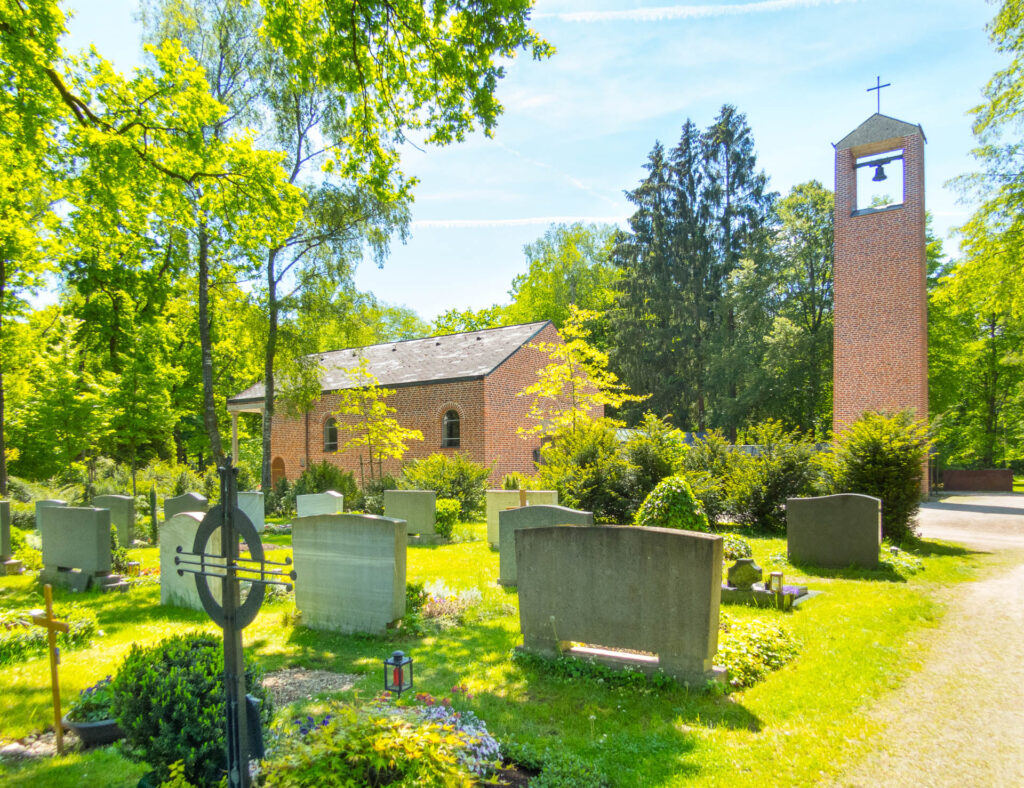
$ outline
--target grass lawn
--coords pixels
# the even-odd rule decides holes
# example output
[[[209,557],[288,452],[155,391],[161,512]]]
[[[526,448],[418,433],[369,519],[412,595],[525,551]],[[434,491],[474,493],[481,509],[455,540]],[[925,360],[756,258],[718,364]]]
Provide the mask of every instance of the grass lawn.
[[[1018,493],[1024,493],[1024,476],[1015,476],[1013,479],[1013,492]]]
[[[861,712],[879,695],[897,686],[918,664],[918,639],[943,616],[942,598],[950,585],[972,579],[997,559],[947,545],[924,542],[918,552],[925,570],[905,578],[893,570],[808,572],[784,565],[785,539],[753,537],[756,560],[766,570],[783,568],[787,579],[825,592],[791,613],[723,605],[733,617],[778,620],[802,641],[797,659],[750,689],[724,696],[683,688],[630,690],[590,678],[564,679],[515,664],[509,654],[520,641],[516,593],[497,587],[498,556],[481,540],[437,547],[412,547],[408,554],[409,581],[441,578],[452,588],[480,587],[484,600],[475,619],[465,625],[415,638],[399,629],[384,637],[332,635],[294,626],[293,597],[273,598],[246,632],[245,643],[268,671],[292,665],[363,674],[363,679],[342,698],[371,698],[381,686],[381,660],[397,647],[415,657],[416,689],[444,697],[459,683],[475,696],[471,705],[493,733],[539,748],[569,752],[604,772],[615,786],[719,785],[746,786],[813,784],[840,772],[846,760],[862,754],[877,731]],[[159,586],[149,584],[125,594],[80,596],[55,591],[57,605],[73,600],[93,608],[104,633],[89,648],[65,651],[60,670],[65,705],[83,688],[114,671],[132,642],[151,643],[169,634],[199,628],[214,630],[203,614],[159,606]],[[133,786],[146,768],[122,759],[114,747],[43,762],[0,765],[0,781],[9,786]],[[42,657],[0,668],[0,693],[3,697],[0,742],[46,728],[50,722],[48,662]],[[0,577],[0,610],[38,607],[41,593],[32,579]],[[131,551],[147,567],[157,563],[157,549]],[[270,556],[276,561],[288,553],[288,536],[266,539],[282,547]],[[470,530],[482,540],[486,527],[477,523]]]

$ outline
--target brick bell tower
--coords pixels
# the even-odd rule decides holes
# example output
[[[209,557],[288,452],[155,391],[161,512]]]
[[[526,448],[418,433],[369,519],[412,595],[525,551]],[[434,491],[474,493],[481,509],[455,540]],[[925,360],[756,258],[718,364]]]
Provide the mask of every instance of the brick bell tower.
[[[893,412],[909,408],[920,420],[928,417],[926,261],[925,250],[924,154],[925,137],[922,128],[876,112],[835,146],[834,303],[834,427],[837,434],[868,410]]]

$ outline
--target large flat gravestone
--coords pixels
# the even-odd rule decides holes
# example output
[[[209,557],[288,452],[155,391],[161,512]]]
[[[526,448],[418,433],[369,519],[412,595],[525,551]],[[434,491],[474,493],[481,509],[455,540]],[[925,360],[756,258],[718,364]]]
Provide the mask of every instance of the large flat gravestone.
[[[406,522],[396,519],[369,515],[335,514],[298,518],[293,525],[292,539],[294,568],[298,578],[295,583],[296,605],[305,626],[344,633],[382,633],[387,625],[405,615],[406,561]]]
[[[23,570],[21,562],[13,558],[13,554],[10,536],[11,521],[10,516],[10,502],[6,500],[0,500],[0,576],[21,574]]]
[[[192,551],[197,530],[204,516],[203,512],[187,511],[176,514],[159,526],[160,584],[160,600],[162,605],[170,605],[202,611],[204,609],[197,590],[195,576],[191,574],[178,575],[175,557],[179,546],[186,552]],[[217,528],[206,545],[206,553],[217,555],[221,550],[220,529]],[[221,582],[213,579],[209,584],[210,590],[219,603],[221,597]]]
[[[568,525],[593,526],[594,522],[593,513],[552,505],[537,505],[499,511],[499,583],[506,585],[517,585],[517,569],[515,549],[515,533],[521,529],[551,526]]]
[[[839,568],[853,566],[873,568],[878,566],[882,532],[880,499],[860,494],[841,494],[821,497],[788,499],[786,507],[788,559],[793,563],[804,563],[824,567]]]
[[[56,507],[66,507],[68,502],[58,499],[43,499],[35,501],[35,526],[38,531],[41,525],[41,510],[45,508]]]
[[[193,492],[187,492],[180,496],[165,499],[164,504],[164,517],[165,521],[172,519],[176,515],[183,512],[193,512],[204,513],[208,511],[209,507],[208,501],[206,497]]]
[[[717,650],[722,562],[722,538],[707,534],[660,528],[620,526],[558,526],[520,529],[515,536],[521,627],[525,649],[551,657],[566,652],[621,666],[628,665],[650,672],[659,669],[680,680],[701,683],[720,674],[711,664]],[[616,652],[609,649],[648,652],[654,656]],[[569,648],[571,641],[583,643],[585,647]]]
[[[486,490],[486,499],[487,538],[490,545],[496,548],[500,547],[499,518],[499,512],[507,509],[520,507],[526,505],[559,505],[557,491],[545,490]]]
[[[111,524],[109,510],[89,507],[65,507],[37,508],[40,526],[43,568],[41,580],[77,590],[85,590],[100,576],[109,575],[111,567],[111,546],[110,542]]]
[[[237,492],[237,500],[238,506],[249,518],[258,532],[263,532],[265,528],[265,519],[264,496],[262,492],[254,491]]]
[[[297,517],[301,517],[330,514],[341,514],[343,510],[344,495],[332,490],[323,493],[302,495],[296,496],[296,511]]]
[[[436,534],[435,524],[436,516],[436,495],[435,491],[413,490],[385,490],[384,495],[384,515],[391,518],[405,520],[407,524],[407,531],[408,535],[432,536]]]
[[[122,495],[102,495],[94,497],[93,503],[95,507],[109,510],[113,527],[117,530],[119,544],[127,548],[131,548],[134,537],[135,513],[135,502],[133,497]]]

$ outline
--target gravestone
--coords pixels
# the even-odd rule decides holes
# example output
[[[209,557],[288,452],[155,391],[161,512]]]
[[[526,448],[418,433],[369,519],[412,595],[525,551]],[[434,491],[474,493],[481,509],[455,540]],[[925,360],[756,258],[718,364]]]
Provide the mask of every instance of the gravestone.
[[[237,505],[249,518],[259,534],[265,530],[265,519],[264,496],[262,492],[257,491],[237,492]]]
[[[344,633],[360,632],[381,634],[390,623],[405,615],[406,561],[406,522],[392,518],[350,514],[329,514],[298,518],[293,525],[292,538],[294,567],[297,577],[295,585],[296,603],[304,626]]]
[[[671,529],[624,526],[554,526],[519,530],[515,540],[523,649],[550,657],[566,654],[591,658],[614,666],[638,668],[647,672],[662,671],[681,680],[702,684],[723,674],[711,664],[717,650],[722,569],[722,540],[719,536]],[[570,648],[572,641],[585,645]]]
[[[209,508],[208,500],[205,496],[192,492],[187,492],[180,496],[169,498],[165,498],[164,505],[164,517],[165,521],[172,519],[176,515],[183,512],[195,512],[206,513]]]
[[[117,531],[119,544],[124,547],[130,548],[134,539],[135,511],[135,502],[133,497],[122,495],[102,495],[93,497],[93,505],[98,508],[108,509],[111,514],[111,522]]]
[[[6,500],[0,500],[0,576],[21,574],[24,570],[21,562],[13,557],[10,535],[11,522],[10,517],[10,502]]]
[[[499,512],[507,509],[530,505],[558,505],[558,496],[557,491],[543,490],[530,490],[526,491],[493,489],[486,491],[486,506],[487,538],[490,545],[495,548],[499,548],[500,544],[499,521]]]
[[[743,590],[749,590],[754,584],[762,581],[763,571],[755,562],[753,558],[740,558],[727,570],[727,580],[728,586]]]
[[[343,505],[344,499],[343,494],[330,490],[323,493],[302,495],[296,496],[296,509],[297,517],[302,517],[320,515],[339,514],[343,513]]]
[[[204,607],[198,593],[194,576],[186,573],[182,576],[178,576],[175,558],[179,545],[185,552],[191,552],[199,525],[205,514],[197,511],[185,511],[177,514],[166,520],[159,529],[160,583],[160,600],[162,605],[170,605],[202,611]],[[208,546],[211,553],[221,553],[220,529],[218,529],[210,539]],[[211,582],[210,589],[217,601],[221,601],[221,582]]]
[[[89,507],[45,507],[39,510],[43,568],[40,578],[43,583],[50,583],[82,592],[94,584],[106,590],[118,589],[126,590],[127,586],[118,575],[111,573],[111,527],[109,510]]]
[[[593,526],[594,522],[593,513],[552,505],[537,505],[499,511],[499,584],[513,586],[517,584],[517,569],[515,547],[516,534],[520,529],[550,526],[570,525]]]
[[[882,535],[881,499],[859,494],[840,494],[820,497],[788,499],[786,507],[788,560],[793,564],[805,563],[822,567],[839,568],[853,566],[877,568]]]
[[[436,536],[435,522],[436,518],[436,495],[435,491],[417,490],[385,490],[384,495],[384,515],[391,518],[405,520],[407,524],[407,534],[411,536],[428,537],[428,540]]]
[[[67,502],[59,499],[42,499],[35,502],[35,526],[36,530],[40,530],[41,521],[41,517],[40,513],[42,509],[52,507],[63,507],[67,506]]]

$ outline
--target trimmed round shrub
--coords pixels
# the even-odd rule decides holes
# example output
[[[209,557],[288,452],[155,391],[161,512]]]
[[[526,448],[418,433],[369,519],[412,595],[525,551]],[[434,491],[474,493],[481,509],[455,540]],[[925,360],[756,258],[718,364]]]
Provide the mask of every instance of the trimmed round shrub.
[[[735,561],[742,558],[750,558],[753,554],[751,546],[747,540],[735,534],[723,534],[723,559],[730,561]]]
[[[460,516],[465,523],[481,513],[485,502],[485,493],[490,472],[488,468],[472,461],[467,455],[460,453],[449,455],[437,453],[421,459],[414,460],[403,468],[399,486],[404,489],[434,490],[439,498],[453,498],[460,502]]]
[[[706,532],[710,531],[708,520],[699,501],[694,495],[686,478],[679,476],[671,476],[661,481],[647,497],[636,514],[634,524],[641,526],[649,526]]]
[[[223,685],[223,644],[220,638],[200,633],[174,636],[148,648],[133,645],[112,682],[112,711],[124,733],[130,756],[150,765],[161,782],[169,777],[171,764],[182,761],[186,779],[197,785],[216,785],[225,774],[226,766],[225,734],[226,696]],[[263,671],[247,654],[245,662],[246,691],[261,700],[261,715],[264,725],[269,723],[272,713],[271,702],[261,683]]]
[[[841,491],[869,495],[882,499],[882,521],[884,537],[897,543],[914,534],[916,516],[922,496],[921,477],[930,444],[925,423],[914,420],[910,412],[904,411],[893,415],[868,412],[841,434],[836,453],[837,485]]]
[[[454,527],[458,521],[461,507],[459,501],[454,499],[442,498],[436,501],[435,526],[435,532],[444,538],[449,539],[453,533]]]

